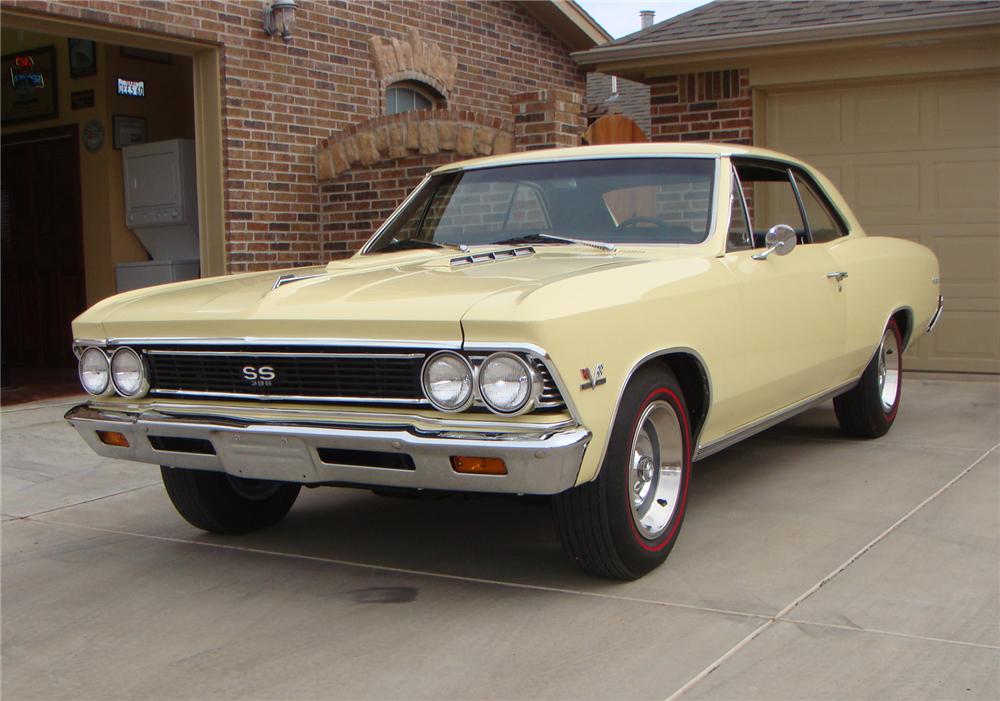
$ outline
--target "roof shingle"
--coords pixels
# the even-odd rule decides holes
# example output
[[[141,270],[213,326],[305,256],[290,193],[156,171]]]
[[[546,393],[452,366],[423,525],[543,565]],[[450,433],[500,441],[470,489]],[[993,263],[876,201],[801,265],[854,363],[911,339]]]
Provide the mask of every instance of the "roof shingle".
[[[848,0],[796,0],[792,2],[771,2],[759,0],[717,0],[604,45],[605,47],[654,43],[728,35],[825,26],[833,24],[861,23],[910,18],[924,15],[951,14],[1000,8],[1000,0],[894,0],[870,1]]]

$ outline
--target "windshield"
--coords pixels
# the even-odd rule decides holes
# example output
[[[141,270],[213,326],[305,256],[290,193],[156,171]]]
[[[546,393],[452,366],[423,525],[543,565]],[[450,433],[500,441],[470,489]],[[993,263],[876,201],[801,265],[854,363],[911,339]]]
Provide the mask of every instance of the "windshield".
[[[691,244],[703,242],[709,234],[715,166],[714,158],[668,158],[577,160],[526,164],[450,172],[432,177],[368,248],[369,253],[406,248],[450,246],[462,247],[490,244],[528,242],[553,245],[568,242],[559,237],[614,244]]]

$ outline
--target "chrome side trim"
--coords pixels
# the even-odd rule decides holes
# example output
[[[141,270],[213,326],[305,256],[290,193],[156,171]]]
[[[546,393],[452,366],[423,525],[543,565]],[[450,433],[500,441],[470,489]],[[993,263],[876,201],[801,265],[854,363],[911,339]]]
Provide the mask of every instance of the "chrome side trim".
[[[859,381],[860,377],[836,387],[800,401],[741,428],[708,444],[699,446],[692,458],[693,461],[700,460],[727,448],[755,434],[765,430],[821,403],[852,389]]]
[[[939,295],[937,309],[928,323],[926,328],[926,332],[929,333],[933,331],[937,324],[943,311],[943,295]]]
[[[372,398],[350,397],[285,395],[217,392],[194,390],[171,390],[155,388],[149,391],[151,396],[183,396],[230,399],[243,399],[261,401],[297,401],[319,403],[359,404],[386,404],[429,405],[427,399],[401,398]]]
[[[245,337],[163,337],[151,338],[147,337],[113,338],[99,340],[81,339],[74,340],[74,347],[90,345],[101,347],[125,345],[159,346],[172,345],[195,346],[222,345],[244,346],[248,345],[271,346],[323,346],[347,348],[370,347],[396,348],[447,349],[459,350],[463,347],[461,340],[449,341],[364,339],[345,339],[326,337]]]
[[[346,359],[417,359],[425,357],[426,353],[351,353],[333,352],[329,353],[315,352],[269,352],[239,351],[199,351],[177,350],[146,350],[145,353],[151,355],[176,355],[224,357],[242,356],[263,357],[276,357]]]
[[[609,440],[617,417],[626,388],[638,369],[653,359],[674,353],[683,353],[693,356],[700,366],[705,384],[706,390],[704,400],[706,409],[701,426],[702,432],[707,424],[711,412],[712,384],[705,360],[698,352],[691,348],[682,346],[678,346],[651,353],[636,362],[629,371],[620,387],[607,433],[607,437],[598,462],[598,473],[606,456]],[[692,436],[692,441],[697,447],[700,433]]]

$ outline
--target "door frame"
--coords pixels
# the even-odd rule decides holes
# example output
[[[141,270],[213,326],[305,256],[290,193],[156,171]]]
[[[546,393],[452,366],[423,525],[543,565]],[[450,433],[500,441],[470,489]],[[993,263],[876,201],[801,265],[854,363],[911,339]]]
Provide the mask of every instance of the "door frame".
[[[4,7],[3,20],[6,27],[110,44],[122,45],[191,57],[193,62],[195,141],[199,214],[200,268],[202,277],[225,274],[226,270],[226,204],[223,163],[222,66],[221,44],[153,34],[137,29],[96,24],[77,19],[32,13]]]

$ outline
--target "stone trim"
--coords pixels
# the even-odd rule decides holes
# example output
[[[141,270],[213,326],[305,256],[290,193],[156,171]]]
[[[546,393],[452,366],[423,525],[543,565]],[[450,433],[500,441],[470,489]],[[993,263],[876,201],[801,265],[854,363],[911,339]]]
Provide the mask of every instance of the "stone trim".
[[[454,152],[461,156],[484,156],[511,152],[513,148],[513,133],[498,119],[493,119],[468,111],[437,109],[407,112],[379,117],[351,127],[332,139],[324,139],[316,153],[317,176],[320,181],[331,180],[357,166],[369,167],[379,162],[400,159],[417,154],[427,156],[444,152]]]
[[[406,40],[395,38],[384,40],[376,36],[369,38],[369,47],[376,74],[383,92],[393,83],[410,80],[426,83],[447,99],[454,88],[458,63],[457,56],[445,54],[436,43],[424,40],[416,28],[410,30]]]

